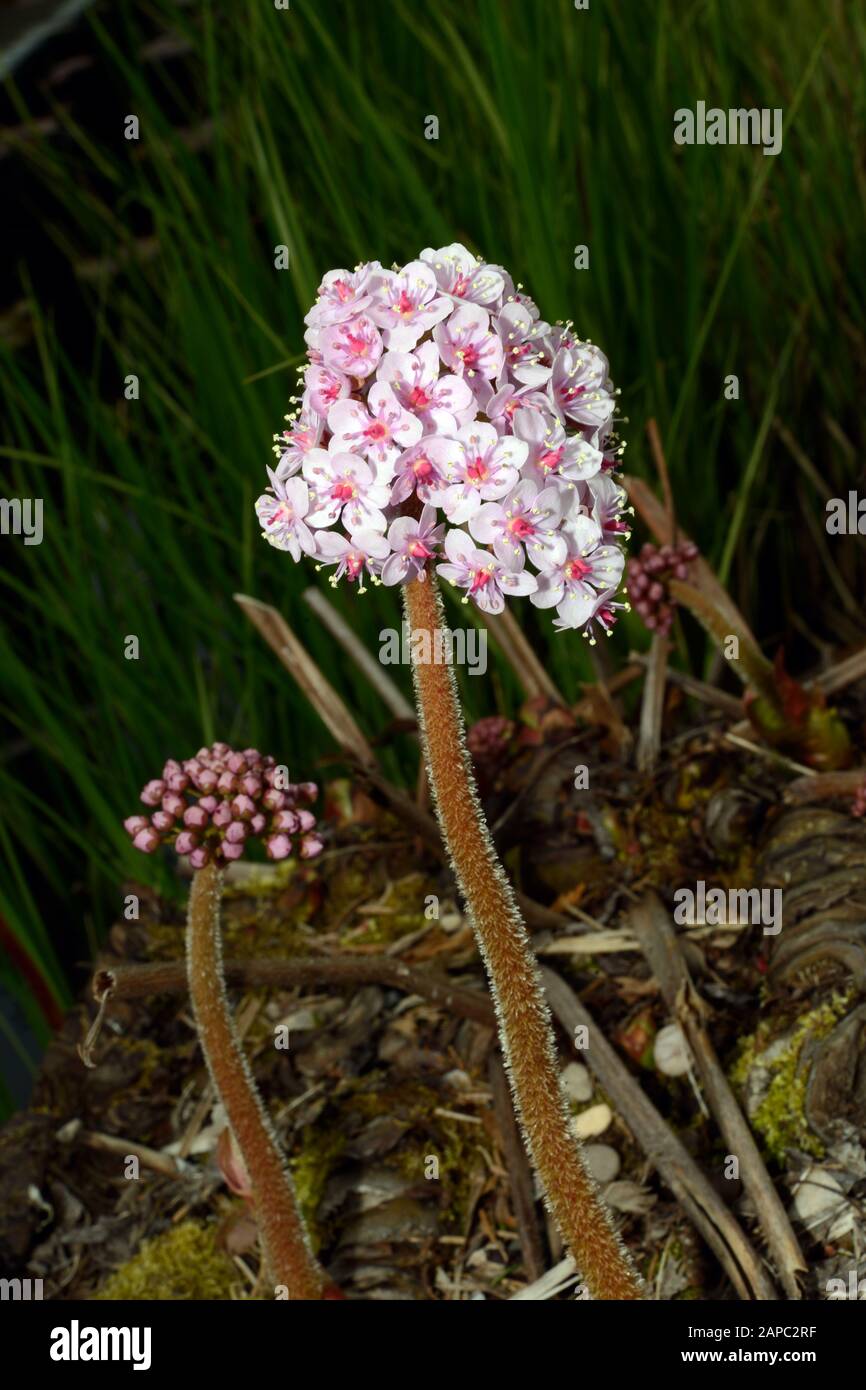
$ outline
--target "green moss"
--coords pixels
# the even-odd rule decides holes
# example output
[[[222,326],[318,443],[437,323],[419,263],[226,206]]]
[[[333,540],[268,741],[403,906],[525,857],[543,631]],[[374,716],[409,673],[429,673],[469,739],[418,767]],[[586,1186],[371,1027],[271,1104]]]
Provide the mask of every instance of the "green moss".
[[[346,1139],[338,1129],[315,1126],[304,1131],[301,1150],[289,1162],[298,1200],[314,1250],[318,1251],[328,1235],[317,1214],[327,1182],[346,1146]]]
[[[850,994],[834,996],[800,1018],[782,1046],[767,1060],[763,1060],[769,1048],[783,1040],[773,1036],[778,1030],[778,1023],[762,1022],[754,1034],[742,1040],[730,1074],[731,1083],[739,1089],[743,1089],[754,1067],[764,1067],[770,1078],[763,1097],[750,1113],[751,1123],[762,1138],[769,1155],[782,1162],[790,1149],[797,1148],[816,1157],[823,1157],[824,1146],[810,1127],[805,1115],[805,1101],[809,1067],[803,1064],[803,1050],[808,1040],[817,1041],[828,1035],[850,1004]]]
[[[216,1227],[188,1220],[145,1242],[137,1253],[106,1280],[94,1297],[98,1300],[151,1300],[174,1301],[201,1300],[229,1300],[237,1293],[239,1284],[238,1273],[230,1257],[216,1245]]]

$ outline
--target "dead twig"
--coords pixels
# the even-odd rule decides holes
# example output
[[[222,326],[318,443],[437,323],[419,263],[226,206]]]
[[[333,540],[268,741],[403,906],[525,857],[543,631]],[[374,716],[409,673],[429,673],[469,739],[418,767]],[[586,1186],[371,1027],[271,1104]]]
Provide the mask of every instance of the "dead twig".
[[[630,918],[646,957],[671,1013],[682,1029],[692,1053],[710,1106],[730,1152],[738,1158],[742,1181],[753,1202],[769,1248],[777,1265],[780,1280],[791,1300],[802,1297],[797,1277],[807,1266],[782,1203],[768,1174],[754,1138],[719,1062],[705,1023],[708,1008],[696,990],[681,952],[678,938],[666,909],[651,890],[631,909]]]
[[[506,606],[502,614],[490,615],[481,611],[481,617],[515,674],[528,699],[544,697],[558,705],[565,706],[566,701],[538,657],[510,609]]]
[[[680,688],[688,695],[735,718],[740,719],[743,711],[742,700],[705,682],[675,668],[669,666],[665,676],[668,682]],[[649,657],[640,653],[630,653],[629,661],[638,664],[645,670],[649,665]]]
[[[247,595],[235,593],[234,598],[242,610],[293,677],[312,707],[316,711],[343,752],[352,755],[366,765],[374,765],[376,760],[372,749],[346,706],[277,609]]]
[[[652,638],[649,656],[646,663],[646,676],[643,690],[636,758],[637,768],[643,772],[651,772],[657,761],[661,746],[662,721],[664,706],[669,643],[666,636],[656,633]]]
[[[494,1102],[494,1111],[502,1142],[525,1270],[531,1282],[539,1279],[546,1270],[539,1225],[537,1219],[532,1173],[517,1125],[507,1080],[502,1063],[498,1056],[492,1054],[487,1068]]]
[[[488,999],[479,992],[454,985],[446,978],[388,956],[375,956],[298,959],[256,958],[225,962],[225,976],[228,986],[248,988],[286,988],[325,984],[342,985],[381,984],[419,995],[444,1008],[488,1026],[495,1026],[494,1010]],[[140,998],[155,994],[181,994],[187,991],[186,965],[183,960],[102,968],[92,978],[93,997],[101,1004],[107,995],[114,1000]]]
[[[318,588],[310,587],[303,594],[305,601],[365,677],[387,707],[398,720],[415,723],[417,716],[413,707],[386,673],[380,661],[376,660],[351,628]]]

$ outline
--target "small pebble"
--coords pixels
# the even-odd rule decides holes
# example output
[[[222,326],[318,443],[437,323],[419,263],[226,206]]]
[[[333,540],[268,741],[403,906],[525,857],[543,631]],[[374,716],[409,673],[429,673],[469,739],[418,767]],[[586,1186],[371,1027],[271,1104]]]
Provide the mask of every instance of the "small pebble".
[[[605,1183],[613,1181],[619,1172],[621,1164],[620,1156],[615,1149],[605,1144],[593,1143],[585,1146],[583,1153],[590,1170],[596,1181],[600,1183]]]
[[[576,1116],[572,1122],[574,1130],[577,1136],[584,1139],[594,1137],[603,1133],[609,1126],[613,1118],[611,1108],[603,1102],[590,1107]]]
[[[666,1076],[675,1077],[686,1075],[690,1068],[692,1060],[687,1041],[679,1024],[670,1024],[659,1030],[654,1041],[654,1057],[657,1068]]]
[[[591,1098],[593,1089],[592,1081],[589,1071],[583,1064],[576,1062],[570,1062],[562,1071],[560,1077],[560,1083],[567,1097],[574,1102],[584,1103]]]

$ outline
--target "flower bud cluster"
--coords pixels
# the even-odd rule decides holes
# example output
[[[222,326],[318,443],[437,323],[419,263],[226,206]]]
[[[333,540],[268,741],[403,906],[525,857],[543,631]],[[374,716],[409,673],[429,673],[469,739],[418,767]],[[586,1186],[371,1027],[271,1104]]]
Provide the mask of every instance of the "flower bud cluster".
[[[182,762],[168,759],[159,778],[146,783],[140,798],[151,814],[131,816],[123,822],[135,848],[150,855],[163,845],[170,845],[197,870],[212,862],[222,865],[240,859],[254,839],[260,839],[270,860],[282,860],[294,853],[307,860],[321,852],[324,843],[316,832],[316,818],[308,808],[318,795],[316,783],[289,783],[287,769],[252,747],[240,753],[221,741]]]

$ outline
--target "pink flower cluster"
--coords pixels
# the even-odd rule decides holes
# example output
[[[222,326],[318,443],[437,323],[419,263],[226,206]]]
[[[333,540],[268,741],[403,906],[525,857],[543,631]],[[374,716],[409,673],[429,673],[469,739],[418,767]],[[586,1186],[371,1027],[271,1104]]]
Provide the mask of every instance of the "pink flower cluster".
[[[570,323],[546,324],[534,303],[501,267],[481,262],[460,244],[422,251],[419,259],[387,271],[377,262],[327,273],[306,319],[308,355],[297,412],[287,417],[290,427],[275,438],[276,467],[268,470],[271,486],[255,505],[265,539],[297,560],[306,555],[364,589],[364,578],[390,585],[425,576],[431,564],[485,612],[501,612],[508,595],[527,595],[538,608],[557,608],[556,628],[610,630],[624,565],[621,543],[628,535],[626,494],[611,476],[623,449],[614,430],[616,395],[603,352],[574,334]]]
[[[315,831],[317,818],[300,803],[313,803],[319,791],[315,783],[289,784],[286,770],[253,748],[239,752],[219,741],[181,763],[169,758],[160,778],[147,782],[139,799],[152,810],[151,816],[135,815],[123,821],[136,849],[152,854],[161,844],[172,844],[179,855],[188,856],[191,866],[198,870],[211,861],[222,864],[241,858],[252,839],[261,838],[268,858],[282,861],[295,851],[304,859],[320,854],[324,844]]]

